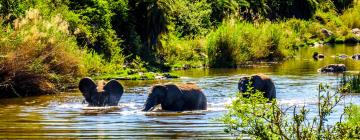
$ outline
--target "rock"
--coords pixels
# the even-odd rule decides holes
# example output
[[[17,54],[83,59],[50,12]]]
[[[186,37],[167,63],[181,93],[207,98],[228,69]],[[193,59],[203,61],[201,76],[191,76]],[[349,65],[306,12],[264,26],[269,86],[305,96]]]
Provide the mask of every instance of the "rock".
[[[331,31],[324,28],[321,29],[321,33],[322,33],[327,37],[334,35],[333,34]]]
[[[356,60],[360,60],[360,54],[354,54],[352,57],[352,59]]]
[[[353,30],[352,28],[352,33],[358,37],[360,37],[360,29],[358,28],[354,28]]]
[[[313,47],[322,47],[323,45],[323,44],[319,42],[315,42],[313,45],[315,46]]]
[[[341,73],[346,71],[346,66],[343,64],[330,64],[326,66],[319,69],[318,71],[322,73],[326,73],[330,72],[335,73]]]
[[[324,57],[324,55],[322,54],[317,53],[319,52],[315,52],[313,53],[313,57],[315,60],[319,59],[323,59]]]
[[[155,79],[159,80],[163,80],[167,78],[165,77],[160,75],[156,75],[158,76],[155,76]]]
[[[350,44],[355,44],[359,42],[359,40],[355,37],[349,37],[351,38],[346,38],[345,41],[345,43]]]
[[[344,54],[340,54],[338,57],[341,59],[346,59],[348,56]]]
[[[166,78],[179,78],[179,76],[168,74],[170,73],[165,73],[161,76],[164,76]]]

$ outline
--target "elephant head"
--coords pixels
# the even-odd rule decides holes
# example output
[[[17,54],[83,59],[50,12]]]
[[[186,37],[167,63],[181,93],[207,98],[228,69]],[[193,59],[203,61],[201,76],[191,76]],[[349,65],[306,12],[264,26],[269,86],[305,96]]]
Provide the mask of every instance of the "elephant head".
[[[111,80],[102,88],[104,89],[99,91],[99,90],[97,86],[91,78],[85,78],[81,79],[79,83],[79,88],[83,95],[85,99],[85,101],[89,103],[89,106],[116,106],[121,98],[122,95],[124,91],[123,87],[120,83],[115,80]]]
[[[161,104],[163,108],[163,109],[167,109],[163,107],[171,106],[173,108],[171,109],[180,110],[184,102],[182,101],[184,100],[178,100],[181,99],[181,91],[176,85],[172,84],[168,84],[166,85],[159,85],[153,86],[147,99],[145,103],[143,111],[152,111],[157,105]]]
[[[248,91],[249,90],[248,87],[254,87],[255,89],[263,86],[261,84],[260,80],[261,82],[261,77],[257,75],[254,75],[249,77],[250,76],[241,77],[238,84],[238,88],[240,92],[244,93]],[[252,85],[249,85],[250,84]]]
[[[239,91],[243,93],[247,91],[249,81],[250,77],[241,77],[238,83],[238,87]]]

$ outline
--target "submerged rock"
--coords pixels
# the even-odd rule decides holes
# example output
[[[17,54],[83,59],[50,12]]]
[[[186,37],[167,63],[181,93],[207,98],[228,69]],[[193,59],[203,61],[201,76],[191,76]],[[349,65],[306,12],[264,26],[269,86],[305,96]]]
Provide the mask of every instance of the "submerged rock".
[[[338,57],[341,59],[346,59],[348,56],[344,54],[340,54]]]
[[[334,73],[341,73],[346,71],[346,67],[345,64],[330,64],[326,66],[319,69],[318,70],[319,72],[324,73],[329,73],[327,72]]]
[[[325,57],[324,54],[319,54],[318,52],[314,52],[312,57],[316,60],[319,59],[323,59]]]

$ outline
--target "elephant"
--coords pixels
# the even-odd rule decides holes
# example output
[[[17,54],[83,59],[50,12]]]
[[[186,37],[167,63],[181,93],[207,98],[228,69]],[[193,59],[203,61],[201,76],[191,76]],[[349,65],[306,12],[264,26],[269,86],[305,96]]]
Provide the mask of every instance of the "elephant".
[[[84,77],[86,78],[81,79],[79,83],[79,89],[84,97],[86,102],[91,106],[99,107],[104,106],[117,106],[119,101],[121,98],[124,91],[123,87],[119,82],[115,80],[111,80],[107,83],[106,84],[104,83],[100,84],[97,86],[94,81],[90,78],[88,77]]]
[[[328,65],[323,67],[317,70],[322,73],[329,73],[327,72],[334,73],[341,73],[346,71],[346,68],[345,64],[330,64]]]
[[[260,74],[256,74],[254,75],[241,77],[238,83],[238,88],[239,92],[244,93],[248,91],[249,82],[250,83],[253,85],[249,85],[255,90],[258,90],[262,92],[264,92],[264,97],[265,97],[271,100],[275,98],[276,98],[276,91],[274,83],[268,76]]]
[[[174,84],[156,85],[152,87],[145,103],[143,111],[151,111],[159,104],[161,104],[162,110],[171,111],[181,111],[202,110],[206,110],[207,108],[207,100],[205,95],[202,91],[196,84],[192,83],[188,83],[184,84],[178,84],[176,85]]]

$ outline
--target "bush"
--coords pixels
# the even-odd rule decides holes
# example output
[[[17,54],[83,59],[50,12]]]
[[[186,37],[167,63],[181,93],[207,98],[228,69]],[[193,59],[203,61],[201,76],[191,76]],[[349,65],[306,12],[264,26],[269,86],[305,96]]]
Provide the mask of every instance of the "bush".
[[[359,93],[360,93],[360,74],[350,75],[344,74],[341,79],[340,81],[340,85],[342,90],[342,92]]]
[[[207,45],[207,51],[209,58],[209,67],[235,67],[248,61],[260,61],[265,60],[269,61],[280,60],[293,53],[294,47],[298,44],[294,33],[280,24],[272,23],[268,22],[257,25],[245,22],[235,22],[230,20],[223,23],[217,30],[213,32],[208,36]]]
[[[346,25],[350,28],[360,28],[360,4],[356,4],[353,8],[347,9],[340,18],[341,18],[345,25]]]
[[[81,65],[83,52],[78,49],[74,38],[69,36],[68,28],[68,24],[62,19],[60,15],[47,19],[41,16],[38,10],[32,9],[27,12],[25,17],[14,21],[14,28],[6,27],[2,27],[1,30],[7,32],[0,34],[0,55],[2,56],[0,62],[0,85],[1,97],[23,96],[36,95],[46,93],[52,93],[58,90],[62,90],[67,88],[76,82],[77,78],[83,76],[86,72],[83,65]]]
[[[318,113],[314,118],[310,118],[309,115],[310,110],[303,106],[280,106],[275,99],[271,103],[261,95],[264,94],[258,91],[254,92],[250,89],[247,94],[252,95],[248,98],[244,98],[242,94],[238,94],[229,107],[229,112],[220,120],[225,123],[227,127],[225,131],[241,138],[244,135],[248,135],[253,138],[260,139],[307,139],[347,139],[358,138],[358,133],[360,125],[357,121],[359,118],[356,111],[349,110],[345,111],[347,114],[347,123],[338,122],[336,125],[330,125],[326,124],[327,119],[329,118],[334,111],[334,107],[338,105],[343,99],[344,95],[337,93],[330,93],[329,86],[324,86],[320,84],[319,86],[318,103],[317,105]],[[357,136],[351,135],[353,134],[357,135]]]
[[[204,66],[206,63],[206,59],[207,57],[205,53],[204,55],[205,49],[205,39],[200,38],[196,39],[180,39],[175,36],[171,34],[167,34],[169,35],[163,37],[161,41],[162,46],[158,48],[158,52],[159,56],[158,57],[162,58],[163,61],[164,59],[165,64],[177,69],[178,68],[182,69],[185,68],[196,68]]]

